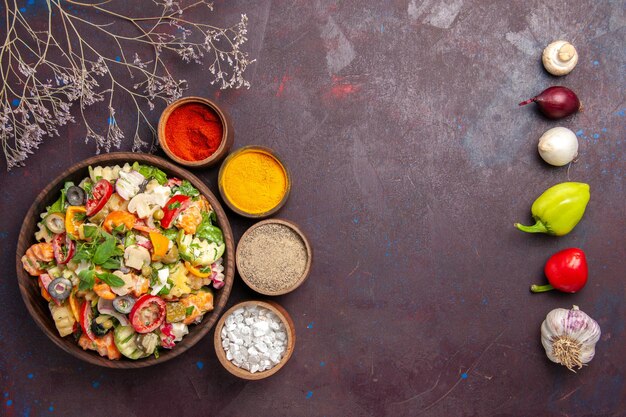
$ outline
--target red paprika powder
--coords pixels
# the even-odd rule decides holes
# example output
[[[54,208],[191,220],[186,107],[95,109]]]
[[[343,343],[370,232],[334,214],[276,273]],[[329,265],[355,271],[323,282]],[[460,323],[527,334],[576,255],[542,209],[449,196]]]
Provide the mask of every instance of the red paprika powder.
[[[212,109],[208,106],[198,103],[186,103],[174,109],[167,119],[165,130],[165,140],[170,151],[180,158],[187,161],[199,161],[207,158],[213,154],[219,148],[223,135],[223,127],[219,115]]]

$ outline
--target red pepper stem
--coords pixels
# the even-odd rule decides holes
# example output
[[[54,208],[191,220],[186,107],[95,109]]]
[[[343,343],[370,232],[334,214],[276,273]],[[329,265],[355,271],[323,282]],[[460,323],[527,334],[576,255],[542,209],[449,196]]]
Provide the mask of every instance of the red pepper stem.
[[[547,227],[539,220],[537,220],[537,221],[534,225],[530,226],[523,225],[519,223],[515,223],[514,226],[518,229],[525,232],[530,233],[547,233],[548,231]]]
[[[517,105],[522,106],[529,104],[533,102],[535,102],[536,98],[535,97],[530,99],[529,99],[522,102]]]
[[[536,293],[546,292],[554,289],[554,287],[552,285],[548,284],[544,285],[532,285],[530,288],[531,292]]]

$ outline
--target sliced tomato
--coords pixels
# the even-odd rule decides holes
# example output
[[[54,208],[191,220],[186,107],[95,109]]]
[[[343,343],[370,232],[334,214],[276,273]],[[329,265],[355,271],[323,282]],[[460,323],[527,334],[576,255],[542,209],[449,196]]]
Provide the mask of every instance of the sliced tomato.
[[[67,264],[71,260],[74,255],[75,251],[75,246],[74,241],[70,238],[68,234],[64,232],[55,236],[52,242],[53,250],[55,259],[57,264],[62,265]]]
[[[86,208],[86,215],[90,217],[98,213],[105,205],[107,203],[113,192],[113,187],[111,183],[105,179],[100,179],[95,185],[92,189],[91,194],[87,200],[85,208]]]
[[[164,300],[157,296],[147,294],[138,298],[129,315],[129,319],[134,329],[139,333],[148,333],[153,331],[159,327],[164,322],[166,315],[166,304]]]
[[[188,208],[192,201],[189,196],[181,195],[175,195],[168,201],[163,209],[164,213],[163,219],[161,221],[161,226],[166,229],[170,227],[174,222],[180,213],[187,208]]]
[[[80,323],[83,333],[92,341],[96,341],[96,337],[91,329],[91,325],[93,317],[93,314],[90,302],[87,299],[83,304],[81,308],[80,315]]]

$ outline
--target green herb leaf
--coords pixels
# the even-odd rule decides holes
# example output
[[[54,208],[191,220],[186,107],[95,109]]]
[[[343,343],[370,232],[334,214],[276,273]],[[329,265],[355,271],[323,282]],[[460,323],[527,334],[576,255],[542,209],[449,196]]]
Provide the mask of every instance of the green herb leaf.
[[[224,242],[223,234],[221,229],[211,224],[211,218],[209,214],[203,212],[202,217],[202,222],[197,226],[196,233],[196,237],[206,240],[210,242],[214,242],[218,244],[218,245]]]
[[[81,271],[78,275],[80,281],[78,289],[81,291],[89,290],[93,288],[95,281],[94,274],[95,276],[95,271],[90,269],[89,270],[85,270]]]
[[[164,185],[168,182],[166,173],[155,167],[151,166],[141,165],[137,162],[135,162],[132,167],[136,171],[143,175],[147,179],[155,179],[160,185]]]
[[[120,233],[124,233],[126,231],[126,227],[124,223],[122,223],[116,227],[112,230],[112,232],[122,234]]]
[[[97,273],[96,275],[99,279],[107,284],[112,287],[119,287],[124,285],[125,283],[123,279],[118,276],[111,273],[106,272],[104,273]]]
[[[63,205],[64,199],[62,195],[57,201],[47,208],[47,212],[50,213],[62,213],[63,211]]]
[[[169,294],[171,289],[173,286],[173,281],[172,281],[168,279],[167,282],[167,284],[156,294],[159,295],[167,295]]]
[[[97,235],[98,227],[96,226],[87,225],[83,225],[83,232],[85,237],[88,238],[92,238],[96,236]]]
[[[83,221],[87,217],[85,213],[83,212],[76,212],[74,215],[74,221],[77,222]]]
[[[87,195],[91,195],[93,186],[93,183],[89,180],[90,181],[85,181],[82,186],[86,194]]]
[[[175,241],[177,237],[178,231],[176,228],[172,228],[170,229],[165,229],[161,231],[163,235],[172,241]]]
[[[173,210],[181,207],[181,203],[178,201],[175,202],[167,206],[168,211],[169,210]]]
[[[121,265],[121,259],[111,258],[101,264],[102,268],[113,270],[115,270],[120,269]]]
[[[73,258],[74,261],[90,261],[93,256],[93,251],[94,253],[95,247],[88,243],[78,243],[77,246],[76,252]]]
[[[185,316],[188,317],[193,313],[196,307],[192,305],[192,306],[187,307],[185,311]]]
[[[116,246],[116,239],[110,235],[108,235],[103,243],[97,247],[93,256],[92,260],[94,264],[100,265],[106,262],[110,257],[115,256],[118,252]]]
[[[200,192],[187,180],[183,180],[180,186],[174,187],[173,192],[174,194],[177,193],[191,197],[196,197],[200,195]]]

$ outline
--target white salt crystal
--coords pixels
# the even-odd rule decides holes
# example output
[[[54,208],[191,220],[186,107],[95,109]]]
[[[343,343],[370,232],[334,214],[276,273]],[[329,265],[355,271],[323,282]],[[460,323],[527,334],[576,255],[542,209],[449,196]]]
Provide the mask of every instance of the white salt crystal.
[[[221,332],[222,343],[227,359],[240,368],[248,370],[253,373],[268,370],[280,363],[281,359],[284,355],[287,336],[285,327],[278,317],[270,311],[264,308],[255,306],[248,306],[234,311],[225,321],[225,325]]]

